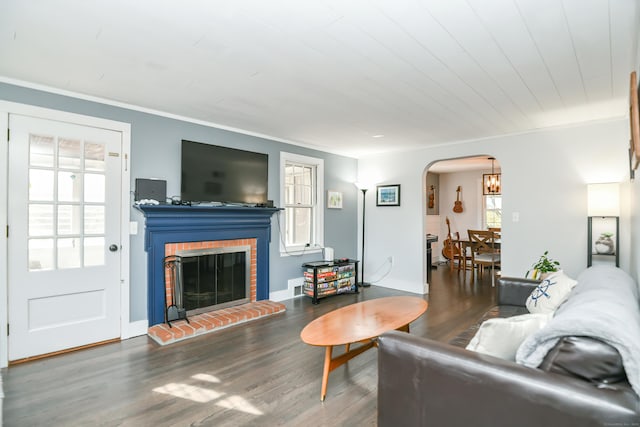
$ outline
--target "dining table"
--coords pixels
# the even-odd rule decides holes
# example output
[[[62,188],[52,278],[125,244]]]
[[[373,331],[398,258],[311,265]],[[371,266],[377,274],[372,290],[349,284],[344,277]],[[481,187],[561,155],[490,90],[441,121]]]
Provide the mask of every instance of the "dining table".
[[[460,246],[457,246],[461,249],[462,259],[462,265],[466,267],[468,255],[467,254],[467,248],[470,248],[471,251],[473,251],[473,242],[467,238],[460,238],[458,239],[452,239],[452,243]],[[502,239],[498,238],[493,241],[493,244],[496,249],[501,250],[501,240]]]

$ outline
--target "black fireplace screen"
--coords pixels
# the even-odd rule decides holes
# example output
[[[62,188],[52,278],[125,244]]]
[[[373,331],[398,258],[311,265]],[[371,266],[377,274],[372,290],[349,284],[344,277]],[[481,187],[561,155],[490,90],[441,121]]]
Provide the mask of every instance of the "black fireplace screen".
[[[218,305],[229,305],[228,303],[247,299],[247,254],[242,252],[206,254],[196,256],[182,256],[183,305],[186,310],[190,311]]]

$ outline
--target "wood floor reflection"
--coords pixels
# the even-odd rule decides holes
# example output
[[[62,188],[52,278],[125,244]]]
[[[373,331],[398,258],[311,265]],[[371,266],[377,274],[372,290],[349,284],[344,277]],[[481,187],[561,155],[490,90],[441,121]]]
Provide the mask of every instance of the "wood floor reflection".
[[[161,348],[145,336],[14,366],[2,370],[4,385],[4,422],[6,426],[190,426],[267,426],[278,425],[305,426],[376,425],[377,352],[371,349],[331,373],[325,403],[320,402],[320,387],[324,349],[305,345],[299,338],[300,331],[309,321],[331,310],[359,301],[395,295],[413,295],[374,285],[355,295],[343,295],[324,299],[315,307],[307,297],[284,301],[287,312]],[[468,272],[450,272],[447,266],[440,266],[433,274],[429,295],[423,297],[430,303],[426,314],[411,324],[411,333],[446,342],[480,317],[495,302],[495,288],[490,287],[489,274],[484,274],[484,282],[470,280]]]

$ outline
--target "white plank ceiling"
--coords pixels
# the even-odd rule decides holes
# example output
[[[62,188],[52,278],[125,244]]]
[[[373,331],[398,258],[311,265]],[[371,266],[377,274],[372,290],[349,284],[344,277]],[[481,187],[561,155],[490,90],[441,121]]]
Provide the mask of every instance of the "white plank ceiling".
[[[0,5],[0,81],[47,87],[127,104],[356,157],[391,150],[401,150],[627,115],[628,75],[637,65],[640,6],[636,0],[229,0],[160,1],[156,0],[1,0]]]

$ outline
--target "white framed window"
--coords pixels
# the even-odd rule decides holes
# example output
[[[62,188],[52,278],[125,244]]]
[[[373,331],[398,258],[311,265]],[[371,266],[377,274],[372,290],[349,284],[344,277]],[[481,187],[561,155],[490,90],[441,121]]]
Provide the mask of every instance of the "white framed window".
[[[281,152],[280,159],[280,190],[281,198],[280,205],[285,209],[280,215],[280,251],[282,255],[302,252],[319,251],[323,246],[323,218],[324,204],[323,189],[324,175],[324,160],[316,158]]]
[[[502,212],[502,199],[501,195],[485,195],[484,198],[484,222],[485,228],[501,228]]]

